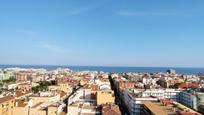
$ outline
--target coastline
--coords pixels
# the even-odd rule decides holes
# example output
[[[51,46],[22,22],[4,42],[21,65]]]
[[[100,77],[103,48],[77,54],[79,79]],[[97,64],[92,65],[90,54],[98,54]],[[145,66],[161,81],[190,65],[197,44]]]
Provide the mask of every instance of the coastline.
[[[75,66],[57,65],[0,65],[0,68],[4,69],[5,68],[12,68],[16,67],[23,68],[32,68],[37,69],[42,68],[48,70],[48,71],[57,69],[58,68],[68,68],[75,71],[96,71],[100,72],[100,71],[112,73],[113,72],[119,73],[136,72],[147,73],[151,73],[166,72],[166,70],[171,69],[175,69],[177,73],[182,74],[195,74],[202,73],[204,72],[204,68],[197,68],[187,67],[189,68],[181,67],[120,67],[102,66]]]

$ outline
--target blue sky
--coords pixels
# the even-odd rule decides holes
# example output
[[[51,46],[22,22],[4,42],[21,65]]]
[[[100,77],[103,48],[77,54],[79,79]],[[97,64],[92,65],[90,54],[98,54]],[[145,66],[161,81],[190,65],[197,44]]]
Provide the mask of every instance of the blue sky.
[[[0,64],[31,64],[40,65],[83,65],[106,66],[159,66],[184,67],[204,67],[204,12],[204,0],[1,0],[0,3]]]

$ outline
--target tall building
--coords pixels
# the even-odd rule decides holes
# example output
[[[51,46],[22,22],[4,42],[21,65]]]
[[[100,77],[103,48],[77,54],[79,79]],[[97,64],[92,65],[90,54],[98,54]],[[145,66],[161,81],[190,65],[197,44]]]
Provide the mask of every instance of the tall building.
[[[174,69],[169,69],[168,71],[167,69],[167,73],[172,74],[176,74],[176,70]]]
[[[198,110],[199,105],[200,103],[204,103],[204,93],[199,91],[196,91],[195,89],[193,90],[186,90],[181,92],[179,96],[179,102],[190,108],[195,109],[193,110]]]

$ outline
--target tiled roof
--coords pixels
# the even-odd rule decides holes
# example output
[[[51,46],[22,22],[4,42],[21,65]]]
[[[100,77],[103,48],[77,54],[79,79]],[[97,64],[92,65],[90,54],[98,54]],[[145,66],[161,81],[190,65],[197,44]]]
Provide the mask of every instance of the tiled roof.
[[[10,95],[8,96],[7,96],[0,98],[0,103],[1,103],[14,99],[14,97]]]
[[[102,105],[102,115],[121,115],[121,113],[118,106],[114,104],[105,104],[107,105]]]

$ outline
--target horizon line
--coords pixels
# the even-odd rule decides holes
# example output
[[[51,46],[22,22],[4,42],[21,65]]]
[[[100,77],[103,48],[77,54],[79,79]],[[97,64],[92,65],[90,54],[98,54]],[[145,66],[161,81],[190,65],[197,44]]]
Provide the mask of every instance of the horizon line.
[[[0,66],[67,66],[67,68],[70,67],[78,67],[76,66],[81,67],[115,67],[124,68],[122,67],[129,68],[135,68],[133,67],[138,68],[167,68],[171,69],[178,68],[193,68],[204,69],[204,67],[195,67],[185,66],[187,67],[181,66],[176,66],[178,67],[174,66],[124,66],[126,65],[122,66],[118,66],[112,65],[113,66],[107,65],[70,65],[62,64],[64,65],[58,64],[60,65],[52,64],[0,64]]]

